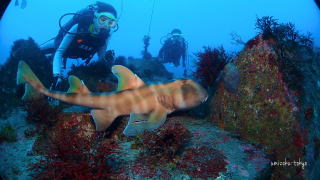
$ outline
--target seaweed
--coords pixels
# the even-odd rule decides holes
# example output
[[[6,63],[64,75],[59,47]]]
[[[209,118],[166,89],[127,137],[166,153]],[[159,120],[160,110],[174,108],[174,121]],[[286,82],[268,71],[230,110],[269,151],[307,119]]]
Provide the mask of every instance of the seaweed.
[[[183,150],[184,146],[190,141],[192,135],[188,129],[187,129],[181,124],[177,122],[171,122],[162,126],[156,131],[146,131],[142,134],[140,139],[136,142],[136,146],[140,147],[141,151],[134,163],[133,168],[133,172],[143,177],[150,178],[155,176],[159,173],[161,177],[170,177],[170,174],[163,168],[166,164],[168,165],[171,163],[175,164],[175,159],[180,155]]]
[[[29,170],[33,172],[31,176],[37,179],[107,179],[115,179],[123,170],[115,165],[118,163],[115,156],[119,151],[119,147],[116,141],[101,139],[98,132],[89,138],[85,137],[79,133],[79,128],[62,128],[55,132],[55,135],[50,138],[49,145],[42,159],[38,159],[36,163],[31,164]]]
[[[23,102],[23,106],[27,114],[26,120],[29,122],[32,122],[42,126],[46,126],[50,127],[54,125],[58,120],[59,119],[59,115],[62,111],[62,106],[54,106],[50,105],[47,98],[39,98],[41,99],[36,99],[30,100]]]
[[[199,79],[201,84],[205,87],[207,88],[212,87],[219,76],[224,67],[231,58],[225,51],[222,45],[221,47],[217,48],[204,47],[204,51],[203,52],[199,52],[195,55],[197,56],[199,60],[196,65],[196,68],[195,77]]]
[[[268,41],[270,45],[272,45],[278,57],[274,63],[278,66],[280,71],[283,75],[283,79],[287,84],[289,89],[297,92],[301,95],[305,94],[303,83],[307,77],[308,73],[304,73],[310,70],[315,54],[313,50],[314,43],[312,37],[310,33],[304,34],[297,31],[294,24],[290,23],[278,23],[278,20],[273,18],[272,16],[265,16],[261,18],[257,18],[256,27],[262,35],[263,39]]]
[[[141,147],[144,151],[141,155],[143,156],[154,157],[156,161],[153,161],[149,163],[163,163],[170,162],[177,154],[181,149],[185,143],[189,141],[191,137],[191,132],[181,124],[177,122],[171,122],[162,126],[156,131],[146,131],[142,136],[142,142]]]
[[[9,142],[13,142],[17,141],[17,133],[15,129],[13,128],[12,128],[11,124],[7,123],[9,124],[5,124],[0,130],[0,143],[5,141]]]
[[[225,172],[227,171],[226,166],[227,165],[226,158],[222,153],[214,148],[205,146],[199,146],[201,147],[189,148],[187,149],[183,155],[181,162],[178,166],[178,169],[184,170],[187,174],[193,178],[199,178],[203,179],[212,178],[217,178],[221,172]]]

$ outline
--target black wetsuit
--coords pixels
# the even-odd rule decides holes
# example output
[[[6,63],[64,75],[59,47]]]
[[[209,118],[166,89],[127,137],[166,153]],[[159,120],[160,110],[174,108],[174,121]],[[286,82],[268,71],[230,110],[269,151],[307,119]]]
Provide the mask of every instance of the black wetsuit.
[[[80,11],[69,21],[61,28],[55,40],[55,47],[58,48],[64,36],[70,28],[76,24],[78,24],[78,28],[77,33],[72,41],[70,45],[66,50],[64,54],[63,53],[64,58],[81,58],[88,62],[97,51],[101,47],[105,45],[106,40],[110,35],[110,31],[105,30],[96,35],[89,32],[89,28],[93,23],[94,15],[94,11],[89,7]]]
[[[182,61],[184,66],[185,66],[186,50],[186,43],[184,39],[182,37],[179,41],[179,39],[170,38],[168,39],[167,39],[161,49],[160,49],[158,57],[159,57],[160,61],[164,63],[171,62],[176,66],[179,66],[180,64],[180,59],[182,56]]]

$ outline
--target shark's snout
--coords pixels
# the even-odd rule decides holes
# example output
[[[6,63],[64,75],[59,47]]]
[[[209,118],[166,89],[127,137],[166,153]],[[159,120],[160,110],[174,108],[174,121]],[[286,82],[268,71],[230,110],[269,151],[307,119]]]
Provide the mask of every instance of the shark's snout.
[[[203,102],[207,100],[208,96],[208,94],[206,90],[200,85],[194,81],[192,80],[183,80],[182,83],[181,89],[184,101],[187,106],[187,107],[191,107],[196,106]]]

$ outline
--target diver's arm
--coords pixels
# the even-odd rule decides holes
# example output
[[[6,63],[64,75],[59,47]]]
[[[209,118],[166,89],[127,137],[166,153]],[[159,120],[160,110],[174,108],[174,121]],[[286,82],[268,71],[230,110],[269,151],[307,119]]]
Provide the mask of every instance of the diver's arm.
[[[184,41],[183,45],[182,58],[183,67],[186,67],[186,61],[187,49],[185,41]]]
[[[164,59],[164,54],[166,50],[167,46],[167,41],[165,41],[165,42],[161,48],[158,54],[158,58],[163,61],[164,60],[163,57]]]
[[[182,61],[183,67],[186,67],[186,51],[184,48],[182,55]]]
[[[59,31],[57,36],[55,38],[55,45],[58,46],[60,42],[60,41],[66,33],[67,32],[71,29],[71,27],[75,25],[77,23],[73,17],[72,19],[71,19],[65,24],[61,27]]]
[[[107,40],[106,43],[98,49],[97,56],[98,54],[98,60],[104,60],[107,47],[107,42],[108,44]]]
[[[169,40],[167,39],[162,46],[158,54],[158,59],[159,57],[162,61],[163,60],[164,54],[167,48],[168,48]]]
[[[64,37],[62,41],[56,51],[54,56],[53,63],[53,75],[56,76],[61,75],[62,67],[63,63],[62,62],[64,53],[71,43],[75,36],[76,35],[72,34],[67,33]],[[74,25],[70,30],[69,32],[74,33],[78,32],[77,31],[78,25]]]

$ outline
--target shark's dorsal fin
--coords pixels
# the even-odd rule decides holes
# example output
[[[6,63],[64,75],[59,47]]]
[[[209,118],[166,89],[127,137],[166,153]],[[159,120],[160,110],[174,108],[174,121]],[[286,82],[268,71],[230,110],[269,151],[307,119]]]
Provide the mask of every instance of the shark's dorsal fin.
[[[121,65],[115,65],[113,66],[112,67],[112,73],[117,77],[118,81],[117,91],[120,91],[129,89],[133,89],[138,88],[145,85],[145,83],[135,74],[129,69]]]
[[[74,93],[85,94],[89,94],[90,92],[88,88],[84,85],[83,81],[82,81],[77,77],[73,75],[72,75],[70,76],[69,76],[68,80],[69,84],[69,88],[67,92],[68,93]]]

